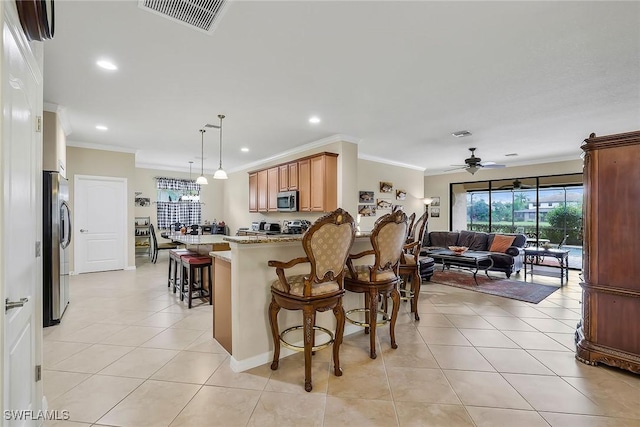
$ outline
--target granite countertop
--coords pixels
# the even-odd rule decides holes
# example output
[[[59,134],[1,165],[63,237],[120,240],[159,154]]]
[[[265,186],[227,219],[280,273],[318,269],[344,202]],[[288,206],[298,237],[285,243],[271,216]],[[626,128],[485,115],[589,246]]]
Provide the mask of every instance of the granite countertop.
[[[223,243],[226,236],[222,235],[209,234],[195,235],[185,234],[187,235],[179,234],[172,234],[167,236],[167,238],[173,241],[181,243],[188,245],[210,245],[218,243]]]
[[[232,258],[231,251],[212,251],[208,253],[211,257],[220,259],[228,262],[232,262]]]
[[[241,244],[252,244],[275,243],[297,242],[302,240],[303,234],[282,234],[278,235],[267,235],[245,236],[224,236],[223,240],[226,241]],[[356,232],[356,238],[366,238],[370,237],[371,233],[370,231]]]

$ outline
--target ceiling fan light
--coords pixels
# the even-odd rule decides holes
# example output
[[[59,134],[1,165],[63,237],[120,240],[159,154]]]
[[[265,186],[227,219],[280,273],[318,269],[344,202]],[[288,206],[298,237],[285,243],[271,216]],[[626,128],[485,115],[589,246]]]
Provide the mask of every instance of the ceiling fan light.
[[[227,173],[221,168],[219,168],[215,173],[213,177],[215,179],[219,179],[221,180],[228,179]]]
[[[203,185],[208,185],[208,181],[206,177],[203,175],[202,175],[198,177],[196,181],[196,184]]]
[[[469,166],[466,170],[473,175],[479,170],[479,167],[474,165],[470,166]]]

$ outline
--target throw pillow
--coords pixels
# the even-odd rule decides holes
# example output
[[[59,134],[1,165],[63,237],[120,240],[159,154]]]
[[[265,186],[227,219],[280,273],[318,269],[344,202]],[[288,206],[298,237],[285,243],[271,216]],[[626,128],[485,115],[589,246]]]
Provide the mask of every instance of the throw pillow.
[[[493,252],[497,252],[506,253],[506,251],[512,244],[516,236],[495,235],[489,251]]]

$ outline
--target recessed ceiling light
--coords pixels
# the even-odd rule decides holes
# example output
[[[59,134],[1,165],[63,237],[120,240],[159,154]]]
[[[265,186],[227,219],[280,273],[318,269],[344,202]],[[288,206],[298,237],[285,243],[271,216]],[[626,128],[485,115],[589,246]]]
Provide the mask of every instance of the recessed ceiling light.
[[[96,125],[95,128],[99,130],[104,131],[108,130],[108,127],[103,125]]]
[[[240,151],[245,152],[249,152],[249,148],[245,147],[244,147],[240,149],[242,150]]]
[[[309,122],[313,124],[321,123],[319,122],[321,121],[319,117],[314,116],[310,118],[309,117]]]
[[[118,68],[116,65],[109,61],[105,60],[100,60],[96,62],[97,65],[102,68],[108,70],[117,70]]]
[[[459,131],[452,133],[452,136],[458,138],[470,136],[473,134],[471,132],[466,130],[461,130],[463,131]]]
[[[510,157],[514,156],[518,156],[518,153],[508,153],[510,154],[505,154],[505,156]]]

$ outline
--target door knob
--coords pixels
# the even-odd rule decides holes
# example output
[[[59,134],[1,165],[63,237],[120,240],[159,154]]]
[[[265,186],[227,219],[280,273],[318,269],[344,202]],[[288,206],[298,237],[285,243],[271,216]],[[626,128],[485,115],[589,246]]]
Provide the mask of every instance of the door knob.
[[[24,306],[24,304],[28,302],[28,297],[23,297],[25,298],[22,298],[18,301],[9,301],[8,297],[5,301],[5,312],[6,312],[11,309],[18,308]]]
[[[81,234],[82,233],[87,232],[89,231],[85,229],[80,229]]]

